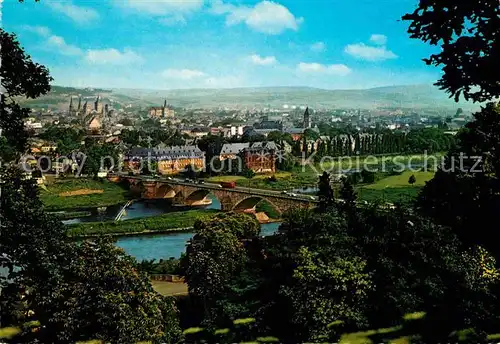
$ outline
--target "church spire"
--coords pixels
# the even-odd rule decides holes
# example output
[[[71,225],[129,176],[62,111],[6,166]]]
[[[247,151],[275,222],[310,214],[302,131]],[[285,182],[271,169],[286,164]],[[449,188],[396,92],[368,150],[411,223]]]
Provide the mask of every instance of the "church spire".
[[[306,129],[311,128],[311,123],[309,111],[307,106],[304,114],[303,123],[303,128]]]
[[[79,96],[78,109],[79,112],[81,109],[81,96]]]
[[[166,115],[167,105],[167,101],[165,97],[163,108],[162,106],[162,117],[165,117]]]
[[[73,112],[74,108],[73,107],[73,98],[74,97],[70,96],[70,100],[69,111],[72,112]]]

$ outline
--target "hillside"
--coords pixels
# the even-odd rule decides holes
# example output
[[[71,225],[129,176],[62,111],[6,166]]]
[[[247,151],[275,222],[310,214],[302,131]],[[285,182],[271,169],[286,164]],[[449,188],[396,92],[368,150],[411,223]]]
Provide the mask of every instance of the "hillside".
[[[111,102],[123,105],[142,106],[160,105],[166,97],[169,103],[177,107],[194,108],[213,108],[229,106],[248,107],[280,107],[285,104],[292,105],[307,105],[313,108],[359,108],[364,109],[389,108],[452,110],[461,107],[465,110],[473,110],[478,109],[479,105],[465,102],[456,103],[443,92],[431,85],[411,85],[409,86],[394,86],[360,90],[330,90],[302,87],[276,87],[254,88],[216,89],[160,90],[116,89],[111,90],[99,89],[79,89],[67,87],[54,86],[50,94],[35,100],[22,101],[28,106],[35,107],[67,108],[70,96],[76,96],[81,95],[84,100],[93,100],[99,93],[104,102]]]
[[[153,90],[133,90],[119,89],[113,90],[117,93],[139,98],[158,103],[165,97],[174,105],[185,107],[214,107],[238,104],[243,107],[264,106],[270,105],[276,107],[286,104],[293,105],[306,105],[316,108],[322,107],[335,108],[361,108],[365,109],[386,108],[444,109],[448,110],[460,107],[471,110],[480,106],[465,102],[456,103],[443,92],[431,85],[411,85],[409,86],[396,86],[359,90],[331,90],[303,87],[279,87],[257,88],[170,90],[163,91]]]

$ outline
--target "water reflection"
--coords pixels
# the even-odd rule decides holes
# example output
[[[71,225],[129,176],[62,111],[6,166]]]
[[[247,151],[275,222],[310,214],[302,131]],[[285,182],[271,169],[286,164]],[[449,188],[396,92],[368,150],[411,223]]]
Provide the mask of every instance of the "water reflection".
[[[147,259],[157,259],[167,259],[171,257],[179,258],[185,250],[187,242],[193,237],[193,233],[172,233],[172,234],[135,237],[125,237],[117,240],[116,245],[123,248],[127,253],[134,257],[139,261]],[[280,224],[280,223],[261,224],[261,235],[266,236],[274,234],[277,230]]]
[[[121,220],[134,219],[161,215],[167,213],[185,211],[195,209],[221,209],[221,203],[213,196],[208,194],[207,198],[212,199],[212,204],[205,206],[198,206],[194,207],[188,206],[181,206],[173,205],[171,199],[149,200],[138,200],[132,203],[127,209]],[[100,212],[96,209],[92,209],[92,215],[63,221],[66,224],[72,224],[86,222],[92,222],[113,221],[124,205],[109,206],[105,211]]]

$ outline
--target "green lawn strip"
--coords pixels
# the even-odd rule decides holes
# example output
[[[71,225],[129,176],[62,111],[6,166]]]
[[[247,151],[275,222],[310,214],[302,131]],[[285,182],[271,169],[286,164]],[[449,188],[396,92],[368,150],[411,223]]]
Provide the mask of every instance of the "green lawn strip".
[[[137,233],[142,233],[155,232],[178,229],[192,227],[197,219],[206,216],[210,216],[220,211],[211,209],[206,209],[202,210],[193,210],[182,212],[175,212],[153,217],[127,220],[115,222],[115,221],[83,223],[68,225],[68,236],[79,237],[97,235],[117,235]]]
[[[360,186],[356,187],[356,191],[360,200],[364,200],[368,202],[382,201],[391,203],[400,202],[407,203],[415,199],[425,183],[433,178],[435,172],[428,172],[422,171],[416,172],[406,171],[398,175],[390,176],[379,180],[372,184]],[[411,185],[408,182],[411,175],[415,176],[416,180],[415,184]]]
[[[411,186],[408,182],[411,175],[415,175],[416,181],[414,185],[413,183],[413,187],[420,187],[424,186],[427,181],[431,180],[434,176],[434,172],[427,172],[421,171],[417,172],[405,171],[402,174],[390,176],[379,180],[375,183],[366,186],[365,188],[374,189],[399,188],[401,187],[406,188]]]
[[[129,191],[116,184],[106,181],[101,181],[89,179],[73,179],[66,179],[56,180],[47,186],[47,191],[40,189],[40,198],[44,205],[47,211],[58,211],[72,209],[78,209],[102,207],[125,203],[130,197]],[[61,193],[66,192],[75,191],[80,189],[103,190],[102,193],[84,195],[64,196],[60,196]]]
[[[85,217],[90,216],[93,214],[89,211],[69,211],[67,212],[55,212],[50,214],[52,214],[61,220],[66,220],[71,219]]]

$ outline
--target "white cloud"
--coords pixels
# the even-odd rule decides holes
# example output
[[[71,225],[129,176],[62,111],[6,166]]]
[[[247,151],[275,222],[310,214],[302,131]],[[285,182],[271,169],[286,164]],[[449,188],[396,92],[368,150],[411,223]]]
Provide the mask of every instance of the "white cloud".
[[[225,3],[221,0],[212,0],[211,12],[215,14],[222,15],[226,14],[226,24],[230,26],[244,22],[250,28],[259,32],[276,35],[288,30],[292,30],[297,31],[300,25],[303,21],[303,17],[297,18],[286,7],[276,2],[265,0],[258,3],[253,7],[245,6],[238,6]]]
[[[184,69],[167,69],[162,72],[162,76],[166,78],[178,79],[185,80],[189,80],[202,77],[206,75],[204,72],[198,70]]]
[[[128,65],[134,63],[139,63],[143,61],[142,57],[130,49],[126,49],[122,52],[113,48],[108,49],[94,50],[93,49],[87,50],[85,57],[86,61],[92,64],[101,64],[124,65]]]
[[[49,28],[44,26],[35,26],[25,25],[21,28],[26,31],[32,32],[44,37],[48,37],[51,33],[51,32]]]
[[[25,25],[23,28],[24,30],[32,32],[44,38],[46,46],[55,52],[59,53],[63,55],[72,56],[80,55],[83,53],[81,49],[74,45],[68,44],[63,37],[56,35],[52,34],[49,28],[42,26],[33,26]]]
[[[326,48],[326,44],[323,42],[317,42],[313,44],[312,43],[311,47],[310,47],[312,51],[317,52],[321,52],[325,50]]]
[[[54,49],[64,55],[73,56],[80,55],[82,54],[82,50],[78,47],[73,45],[67,44],[63,38],[59,36],[53,35],[52,35],[47,39],[47,43],[57,49]]]
[[[157,16],[163,16],[167,14],[187,13],[198,10],[202,8],[205,0],[116,0],[116,4],[130,8],[134,10]]]
[[[60,1],[53,0],[45,2],[48,6],[54,11],[64,15],[72,20],[78,24],[88,24],[94,22],[100,18],[99,13],[95,10],[91,8],[87,7],[79,6],[72,4],[71,1]]]
[[[359,43],[355,44],[351,44],[346,46],[344,50],[346,53],[358,59],[370,61],[380,61],[390,59],[394,59],[398,57],[398,56],[384,46],[377,47],[365,45],[364,43]]]
[[[256,65],[264,65],[268,66],[269,65],[273,65],[277,63],[277,61],[275,57],[274,56],[262,57],[258,55],[254,54],[255,55],[251,55],[249,58],[252,63]]]
[[[341,76],[345,76],[351,73],[352,71],[350,68],[343,64],[339,64],[325,65],[317,63],[307,63],[301,62],[297,65],[297,69],[301,72],[310,73],[317,73],[335,75]]]
[[[375,44],[378,45],[382,45],[382,46],[386,45],[387,41],[387,36],[386,36],[382,34],[372,34],[370,38],[370,41]]]

